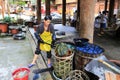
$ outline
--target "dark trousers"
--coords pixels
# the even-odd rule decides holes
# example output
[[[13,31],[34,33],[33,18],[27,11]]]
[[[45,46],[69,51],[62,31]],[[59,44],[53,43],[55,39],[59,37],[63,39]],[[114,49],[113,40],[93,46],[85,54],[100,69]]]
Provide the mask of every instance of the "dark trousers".
[[[37,42],[37,46],[35,51],[35,55],[36,54],[38,55],[41,54],[40,46],[40,42],[38,40]],[[52,54],[51,55],[51,51],[47,51],[46,54],[47,52],[47,58],[51,58]]]

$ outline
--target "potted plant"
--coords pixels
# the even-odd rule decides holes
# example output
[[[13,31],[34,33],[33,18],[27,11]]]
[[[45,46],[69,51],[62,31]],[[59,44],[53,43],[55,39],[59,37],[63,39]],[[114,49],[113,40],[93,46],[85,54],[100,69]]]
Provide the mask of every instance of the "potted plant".
[[[0,33],[7,33],[8,31],[8,24],[6,23],[0,23]]]
[[[0,32],[3,33],[7,33],[8,31],[8,27],[11,21],[11,18],[8,16],[6,16],[6,18],[5,16],[3,20],[0,24]]]
[[[19,18],[18,17],[17,22],[18,24],[23,25],[24,21],[23,19]]]
[[[12,28],[10,31],[12,35],[17,34],[19,32],[17,28]]]
[[[72,62],[74,54],[74,49],[72,45],[62,42],[58,44],[57,43],[55,50],[54,61],[53,65],[54,69],[54,76],[61,79],[66,75],[72,70],[72,64],[73,60]]]
[[[5,18],[4,16],[3,22],[8,23],[8,24],[11,23],[11,17],[10,16],[6,16]]]
[[[17,26],[18,22],[17,21],[13,16],[11,19],[11,24],[9,25],[16,26]]]

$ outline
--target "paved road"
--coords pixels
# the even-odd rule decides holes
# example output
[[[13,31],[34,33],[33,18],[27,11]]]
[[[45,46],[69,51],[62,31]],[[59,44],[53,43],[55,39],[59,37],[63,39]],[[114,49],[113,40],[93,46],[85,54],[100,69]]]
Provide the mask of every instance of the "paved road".
[[[10,77],[12,77],[11,73],[16,69],[22,67],[27,67],[27,66],[31,61],[33,57],[32,49],[28,39],[27,37],[25,40],[13,40],[12,37],[3,37],[5,38],[0,38],[0,80],[14,80]],[[30,77],[29,80],[32,80],[33,73],[30,73]],[[34,68],[36,68],[35,66]]]

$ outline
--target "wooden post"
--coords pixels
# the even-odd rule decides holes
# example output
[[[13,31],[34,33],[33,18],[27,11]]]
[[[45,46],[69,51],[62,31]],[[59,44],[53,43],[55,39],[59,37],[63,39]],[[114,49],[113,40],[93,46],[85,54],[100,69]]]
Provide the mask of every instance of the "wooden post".
[[[50,0],[45,0],[46,8],[46,15],[50,15]]]
[[[108,0],[105,0],[105,6],[104,11],[107,11],[107,8]]]
[[[118,10],[117,17],[120,18],[120,0],[118,0]]]
[[[111,23],[111,19],[113,16],[114,10],[115,0],[110,0],[109,9],[108,22],[109,23]]]
[[[63,3],[62,8],[62,24],[65,25],[66,25],[66,0],[62,0],[62,5]]]
[[[41,21],[41,0],[37,0],[37,19],[38,25]]]
[[[79,34],[81,38],[85,38],[89,39],[89,42],[92,43],[93,43],[93,39],[94,27],[94,14],[95,2],[97,1],[93,0],[80,0],[80,22],[79,26],[80,24],[79,29]]]
[[[77,17],[76,28],[77,32],[79,30],[79,26],[80,18],[80,0],[77,0]]]

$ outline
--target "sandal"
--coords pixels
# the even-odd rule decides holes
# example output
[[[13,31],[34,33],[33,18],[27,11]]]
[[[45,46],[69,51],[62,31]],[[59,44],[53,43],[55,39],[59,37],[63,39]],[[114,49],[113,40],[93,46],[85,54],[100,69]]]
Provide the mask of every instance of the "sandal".
[[[52,65],[51,63],[46,65],[48,66],[49,69]]]
[[[29,63],[28,68],[30,68],[34,66],[36,65],[34,64],[30,64]]]

